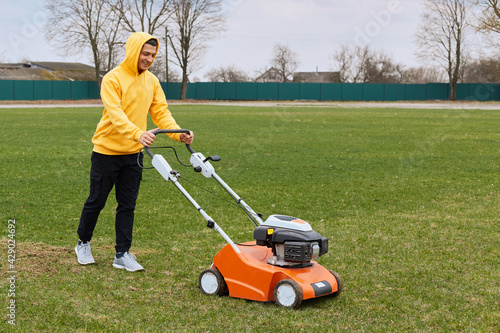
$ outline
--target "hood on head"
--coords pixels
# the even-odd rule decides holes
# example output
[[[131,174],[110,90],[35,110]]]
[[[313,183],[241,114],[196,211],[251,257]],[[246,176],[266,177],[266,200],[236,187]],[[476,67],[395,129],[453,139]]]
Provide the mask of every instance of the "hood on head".
[[[147,41],[151,39],[155,39],[159,45],[158,39],[147,33],[143,32],[135,32],[129,37],[126,43],[126,54],[125,59],[120,65],[124,67],[128,71],[134,74],[139,74],[137,67],[140,53],[144,45]],[[157,53],[158,51],[158,46],[156,47]]]

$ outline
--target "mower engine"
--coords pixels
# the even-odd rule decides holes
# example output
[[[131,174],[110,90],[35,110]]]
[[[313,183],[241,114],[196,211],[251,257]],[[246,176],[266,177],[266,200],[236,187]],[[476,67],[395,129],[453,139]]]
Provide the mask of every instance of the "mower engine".
[[[294,217],[282,215],[270,215],[268,219],[254,230],[254,235],[257,245],[266,246],[272,249],[273,256],[268,259],[268,264],[285,267],[306,267],[312,265],[310,261],[328,252],[328,238],[322,236],[313,230],[309,223],[300,219]]]

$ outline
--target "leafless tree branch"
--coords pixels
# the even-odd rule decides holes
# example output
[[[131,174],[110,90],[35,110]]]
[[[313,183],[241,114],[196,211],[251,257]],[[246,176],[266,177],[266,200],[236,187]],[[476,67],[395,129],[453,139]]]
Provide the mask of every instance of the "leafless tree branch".
[[[455,101],[456,97],[456,86],[460,78],[461,68],[465,60],[463,54],[467,49],[467,35],[470,24],[469,18],[467,14],[470,10],[470,5],[467,0],[425,0],[424,5],[424,12],[422,18],[422,22],[417,32],[416,38],[417,42],[417,55],[422,59],[429,59],[440,64],[446,70],[451,88],[450,99]]]
[[[225,19],[221,14],[221,0],[172,0],[173,11],[171,20],[173,28],[172,34],[169,38],[170,45],[174,52],[175,58],[174,62],[182,69],[181,94],[181,99],[186,99],[188,77],[192,70],[194,70],[204,54],[204,50],[208,47],[208,42],[217,36],[224,28]]]

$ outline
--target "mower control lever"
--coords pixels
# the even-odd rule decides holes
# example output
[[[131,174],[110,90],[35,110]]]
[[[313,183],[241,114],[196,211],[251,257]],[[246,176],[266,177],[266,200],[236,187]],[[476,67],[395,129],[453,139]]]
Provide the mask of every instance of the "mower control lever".
[[[221,160],[221,157],[219,156],[210,156],[204,159],[203,159],[202,163],[204,163],[208,161],[208,160],[212,161],[217,162]],[[195,166],[194,169],[195,172],[202,172],[203,168],[202,167],[198,165],[199,166]],[[201,158],[202,154],[200,157]]]
[[[204,163],[208,160],[215,162],[217,162],[221,160],[221,157],[219,156],[210,156],[206,158],[203,160],[203,164]]]

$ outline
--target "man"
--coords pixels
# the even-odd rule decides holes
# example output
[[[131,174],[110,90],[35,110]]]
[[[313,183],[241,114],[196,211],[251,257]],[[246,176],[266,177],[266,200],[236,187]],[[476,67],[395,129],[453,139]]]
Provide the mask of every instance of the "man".
[[[134,213],[142,172],[138,162],[142,164],[143,156],[141,152],[142,146],[149,147],[155,140],[154,130],[146,131],[148,112],[159,129],[180,129],[168,109],[166,99],[158,79],[148,70],[155,58],[158,50],[158,39],[146,33],[136,32],[129,37],[126,44],[126,56],[123,62],[104,76],[101,86],[101,96],[104,106],[103,114],[92,140],[94,146],[91,160],[90,185],[90,193],[83,207],[78,229],[79,240],[75,250],[78,262],[83,265],[95,263],[90,248],[90,242],[100,212],[105,205],[108,196],[114,185],[118,204],[115,221],[116,243],[116,254],[113,264],[115,268],[137,271],[145,269],[136,260],[135,256],[129,252],[132,240]],[[193,140],[193,133],[188,134],[167,134],[173,139],[190,145]]]

